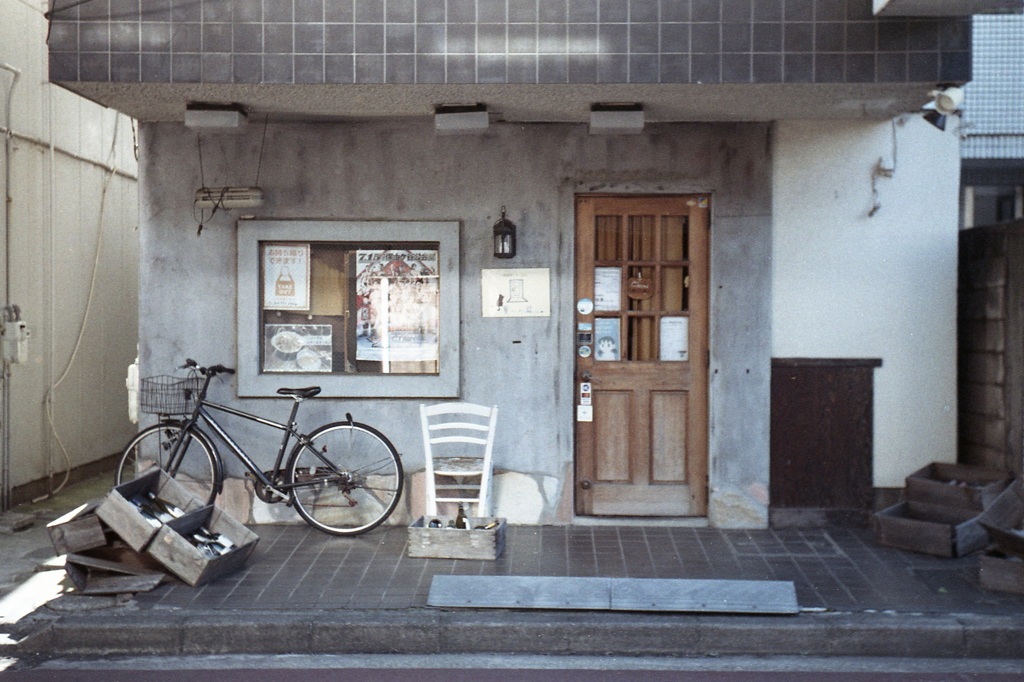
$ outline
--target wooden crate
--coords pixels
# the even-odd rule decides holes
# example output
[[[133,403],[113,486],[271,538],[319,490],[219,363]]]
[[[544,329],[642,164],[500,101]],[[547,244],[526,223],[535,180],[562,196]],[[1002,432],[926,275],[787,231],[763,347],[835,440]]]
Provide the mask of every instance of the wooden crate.
[[[204,584],[238,569],[245,563],[258,541],[258,536],[241,523],[219,508],[208,506],[192,512],[161,527],[146,552],[155,558],[172,573],[186,583],[192,586]],[[202,527],[231,539],[234,546],[228,553],[215,558],[208,557],[197,548],[190,539],[193,533]]]
[[[980,511],[988,507],[1012,480],[1008,473],[998,469],[958,464],[932,463],[908,476],[905,480],[906,484],[905,494],[908,501],[967,508]]]
[[[1024,561],[1019,557],[1007,556],[1002,554],[990,553],[979,558],[979,577],[982,588],[990,590],[1024,594]]]
[[[450,517],[433,516],[420,518],[409,527],[408,556],[416,558],[437,558],[493,560],[502,554],[505,545],[506,523],[505,518],[485,517],[473,517],[469,519],[470,529],[459,530],[447,527]],[[494,521],[498,521],[498,525],[491,530],[474,529],[474,527],[487,525]],[[427,524],[435,518],[441,520],[442,528],[430,528]]]
[[[983,549],[988,541],[988,534],[977,521],[977,512],[969,509],[911,502],[902,502],[874,514],[876,540],[881,544],[917,552],[947,557],[961,556]]]
[[[154,468],[138,478],[115,487],[103,500],[96,509],[96,514],[105,523],[133,549],[143,552],[156,535],[158,530],[129,500],[140,492],[153,491],[157,497],[187,512],[195,511],[204,507],[204,503],[194,496],[183,486],[161,470]]]
[[[50,539],[57,556],[75,553],[106,546],[109,542],[101,519],[95,513],[101,501],[95,500],[84,504],[70,511],[46,525]]]

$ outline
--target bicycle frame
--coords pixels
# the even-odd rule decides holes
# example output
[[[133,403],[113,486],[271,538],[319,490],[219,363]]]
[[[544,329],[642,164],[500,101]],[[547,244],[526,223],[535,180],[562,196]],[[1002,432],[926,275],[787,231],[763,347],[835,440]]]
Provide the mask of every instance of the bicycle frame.
[[[307,448],[336,474],[342,474],[329,461],[309,445],[308,437],[296,429],[296,417],[301,400],[295,398],[287,424],[281,423],[260,416],[207,400],[206,395],[208,386],[214,375],[206,375],[203,386],[196,398],[196,405],[190,417],[184,423],[182,429],[185,434],[196,427],[201,419],[260,483],[286,500],[292,490],[300,485],[308,485],[312,482],[301,484],[276,482],[266,475],[253,460],[216,420],[207,408],[280,430],[284,432],[271,472],[272,479],[278,479],[285,461],[285,454],[291,439],[295,437],[296,445]],[[168,469],[172,471],[176,469],[179,452],[186,439],[182,438],[175,446],[170,456]],[[221,470],[223,458],[217,453],[218,459],[221,459]]]

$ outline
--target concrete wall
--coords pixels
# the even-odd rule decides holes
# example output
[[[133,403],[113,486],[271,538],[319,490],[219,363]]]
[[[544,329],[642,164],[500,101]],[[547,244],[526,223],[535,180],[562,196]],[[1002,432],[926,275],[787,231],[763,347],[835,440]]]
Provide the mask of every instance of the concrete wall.
[[[778,122],[773,148],[772,355],[776,357],[881,358],[883,364],[875,373],[874,432],[874,486],[902,488],[904,476],[932,461],[956,462],[956,333],[958,133],[955,123],[943,133],[914,115],[890,122]]]
[[[4,188],[4,169],[10,167],[10,202],[0,202],[0,223],[6,234],[0,244],[7,257],[0,257],[0,283],[9,283],[3,302],[18,305],[31,333],[28,361],[10,366],[8,431],[9,448],[2,463],[12,503],[47,493],[60,484],[68,467],[80,467],[119,451],[134,430],[127,416],[126,368],[135,358],[137,335],[137,184],[131,120],[47,83],[47,62],[45,4],[0,0],[0,62],[20,72],[16,81],[10,69],[0,69],[0,127],[10,144],[0,147],[0,188]],[[10,120],[5,119],[10,101]]]
[[[263,208],[243,211],[265,218],[461,220],[461,399],[500,406],[495,458],[497,470],[518,472],[497,477],[497,512],[517,521],[570,521],[573,444],[573,196],[580,192],[712,192],[711,517],[719,525],[762,525],[766,524],[770,346],[770,126],[693,124],[649,127],[643,136],[591,137],[583,125],[495,125],[481,136],[434,137],[429,120],[338,124],[269,124],[260,166],[263,125],[251,124],[243,134],[203,135],[201,174],[196,133],[176,124],[143,124],[140,326],[142,375],[166,373],[189,356],[205,364],[235,362],[235,233],[240,211],[221,211],[206,220],[200,237],[191,204],[198,186],[254,185],[257,175],[267,198]],[[510,265],[551,269],[553,314],[548,318],[484,319],[480,312],[480,269]],[[308,402],[303,423],[313,425],[351,411],[358,419],[381,427],[397,445],[410,472],[424,467],[415,400],[331,400]],[[519,253],[513,262],[495,260],[491,254],[491,228],[503,204],[518,227]],[[275,447],[247,432],[242,444],[254,444],[261,464],[270,465]],[[261,399],[245,399],[238,404],[272,416],[288,406]],[[234,387],[227,381],[213,390],[223,399],[234,399]]]

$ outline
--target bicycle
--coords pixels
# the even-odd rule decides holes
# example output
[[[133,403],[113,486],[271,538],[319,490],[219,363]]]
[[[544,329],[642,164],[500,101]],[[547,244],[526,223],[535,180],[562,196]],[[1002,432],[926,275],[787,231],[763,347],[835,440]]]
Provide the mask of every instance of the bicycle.
[[[294,401],[287,423],[281,423],[206,399],[211,381],[220,374],[234,374],[235,370],[221,365],[202,367],[190,358],[180,369],[190,370],[187,378],[160,376],[140,380],[140,410],[158,415],[159,422],[142,430],[126,446],[116,472],[116,485],[133,479],[156,465],[209,505],[223,489],[224,463],[213,439],[199,425],[207,426],[247,470],[246,477],[253,481],[257,498],[267,503],[282,503],[293,507],[308,524],[329,534],[348,536],[362,534],[382,524],[394,511],[401,496],[404,474],[399,454],[389,440],[377,429],[354,421],[349,413],[345,421],[327,423],[306,434],[297,430],[296,417],[301,403],[318,395],[321,387],[281,388],[277,393]],[[264,472],[214,417],[213,410],[284,431],[273,467]],[[294,443],[286,461],[285,454],[294,438]]]

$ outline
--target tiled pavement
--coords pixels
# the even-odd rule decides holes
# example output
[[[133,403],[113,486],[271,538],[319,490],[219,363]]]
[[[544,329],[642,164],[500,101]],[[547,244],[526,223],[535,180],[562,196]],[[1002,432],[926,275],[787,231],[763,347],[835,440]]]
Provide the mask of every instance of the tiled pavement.
[[[505,552],[495,561],[408,558],[406,551],[407,530],[401,526],[380,529],[356,538],[334,538],[302,525],[268,525],[252,527],[261,539],[243,569],[195,589],[176,581],[135,597],[140,609],[165,608],[200,610],[406,609],[424,607],[434,574],[784,580],[794,582],[800,608],[812,611],[1017,615],[1024,612],[1024,596],[985,591],[978,586],[978,556],[950,559],[912,553],[878,545],[869,529],[857,528],[738,530],[674,527],[604,526],[509,526]]]

